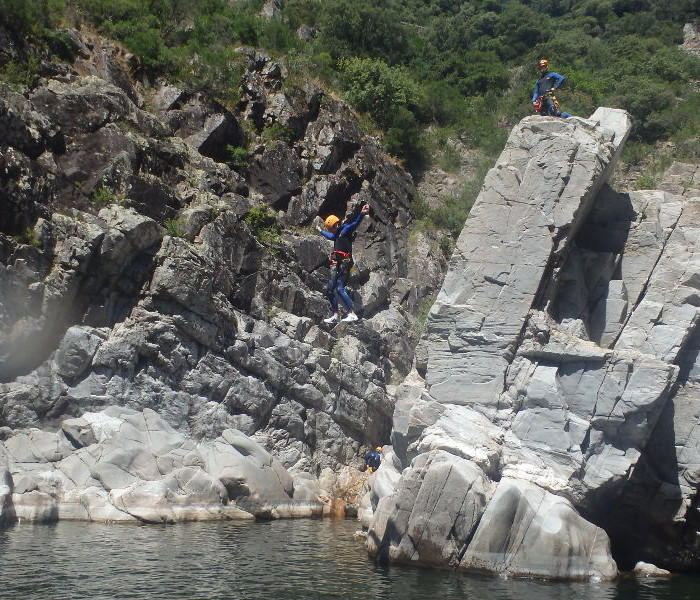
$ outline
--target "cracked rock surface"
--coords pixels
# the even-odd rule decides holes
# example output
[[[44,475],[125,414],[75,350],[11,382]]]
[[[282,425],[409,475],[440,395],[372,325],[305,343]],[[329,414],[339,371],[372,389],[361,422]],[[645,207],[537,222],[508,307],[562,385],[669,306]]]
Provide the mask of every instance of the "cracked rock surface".
[[[605,183],[631,125],[625,112],[600,108],[589,120],[527,117],[514,129],[496,166],[490,171],[455,249],[445,281],[429,316],[416,373],[398,390],[392,435],[394,459],[381,466],[376,481],[393,483],[373,491],[369,551],[384,559],[505,574],[562,578],[608,578],[642,560],[672,569],[697,567],[699,405],[697,399],[698,314],[700,279],[700,199],[656,191],[617,194]]]
[[[0,437],[15,450],[19,440],[38,439],[39,432],[60,437],[66,422],[113,407],[156,412],[174,431],[192,441],[234,446],[230,432],[239,431],[275,457],[290,476],[306,478],[304,492],[284,486],[284,493],[328,502],[336,496],[353,502],[343,482],[357,476],[367,449],[388,441],[394,402],[391,390],[410,370],[421,308],[438,290],[446,261],[436,235],[418,232],[408,238],[414,191],[412,177],[363,132],[349,106],[312,83],[295,84],[285,79],[285,66],[252,49],[240,48],[243,71],[239,98],[225,106],[201,92],[187,91],[160,79],[148,88],[119,48],[95,34],[70,31],[79,57],[48,71],[35,87],[18,92],[0,83],[0,185]],[[127,514],[149,521],[187,518],[184,506],[210,498],[215,513],[248,476],[246,462],[222,463],[223,474],[201,473],[187,462],[167,471],[150,468],[163,458],[157,454],[143,463],[150,469],[136,473],[97,462],[81,482],[102,490],[78,505],[97,507],[82,516]],[[42,452],[40,461],[0,451],[0,521],[34,510],[39,520],[70,514],[60,492],[51,497],[36,483],[19,486],[24,470],[36,474],[43,464],[51,481],[58,481],[54,462],[88,456],[110,440],[92,441],[85,427],[72,437],[81,447],[58,460]],[[373,213],[361,223],[354,246],[356,273],[348,284],[362,322],[328,331],[322,323],[329,310],[326,294],[331,244],[314,230],[314,220],[330,215],[350,216],[367,202]],[[274,507],[281,502],[275,478],[260,494]],[[78,493],[61,479],[65,493]],[[203,496],[189,498],[188,488]]]

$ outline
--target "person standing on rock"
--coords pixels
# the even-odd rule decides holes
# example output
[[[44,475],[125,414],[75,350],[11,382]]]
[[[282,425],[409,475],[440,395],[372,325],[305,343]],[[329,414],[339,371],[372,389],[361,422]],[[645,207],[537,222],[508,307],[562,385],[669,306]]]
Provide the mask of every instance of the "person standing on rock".
[[[536,81],[532,97],[532,103],[536,113],[543,116],[554,116],[568,118],[572,115],[568,113],[560,111],[558,102],[553,94],[554,90],[559,89],[565,80],[563,76],[557,73],[549,71],[549,67],[548,60],[543,58],[538,63],[537,68],[540,74]]]
[[[359,320],[354,311],[352,301],[345,288],[345,283],[353,267],[352,248],[353,234],[365,215],[369,214],[370,209],[369,204],[364,204],[356,218],[349,223],[341,224],[340,219],[335,215],[328,215],[324,221],[326,231],[317,225],[316,230],[326,238],[334,242],[334,248],[329,257],[331,270],[330,276],[327,287],[327,295],[331,307],[332,315],[323,321],[329,325],[341,321],[337,295],[342,300],[348,313],[342,322],[353,322]]]

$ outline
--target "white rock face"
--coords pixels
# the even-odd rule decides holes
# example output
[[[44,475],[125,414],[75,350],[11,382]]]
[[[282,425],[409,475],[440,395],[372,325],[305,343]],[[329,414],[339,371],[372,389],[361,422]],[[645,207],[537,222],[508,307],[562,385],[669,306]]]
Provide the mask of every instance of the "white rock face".
[[[175,430],[152,410],[137,411],[127,408],[111,407],[99,413],[85,413],[81,418],[67,419],[58,433],[35,430],[15,434],[0,444],[0,520],[9,524],[17,519],[45,522],[61,519],[120,522],[135,521],[153,523],[221,519],[251,519],[255,517],[309,516],[322,513],[322,506],[317,497],[307,493],[302,502],[294,501],[294,482],[284,467],[265,450],[238,430],[228,429],[217,439],[198,443]]]
[[[698,407],[690,398],[697,391],[698,317],[700,200],[651,191],[620,195],[604,185],[629,130],[629,118],[622,110],[600,109],[588,120],[527,117],[514,129],[496,166],[491,170],[458,241],[444,285],[430,313],[424,336],[423,382],[412,379],[399,388],[392,435],[400,475],[391,494],[384,490],[372,497],[375,512],[368,538],[369,551],[383,559],[511,575],[603,579],[617,574],[606,529],[614,536],[625,568],[643,559],[666,565],[689,560],[682,546],[698,536],[686,522],[698,493]],[[637,524],[646,520],[660,526],[677,523],[669,533],[644,536]],[[677,456],[665,449],[676,442]]]

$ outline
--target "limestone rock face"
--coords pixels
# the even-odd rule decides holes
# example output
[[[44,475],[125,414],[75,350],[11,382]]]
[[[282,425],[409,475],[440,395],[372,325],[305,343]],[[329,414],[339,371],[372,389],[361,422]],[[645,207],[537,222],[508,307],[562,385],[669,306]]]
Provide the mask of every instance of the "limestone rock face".
[[[83,446],[101,442],[79,420],[115,404],[138,411],[153,410],[181,434],[212,441],[235,429],[263,446],[295,477],[308,473],[318,484],[320,474],[360,468],[367,448],[388,441],[393,403],[390,387],[410,370],[418,312],[437,291],[446,262],[436,236],[426,231],[417,241],[406,237],[414,191],[411,176],[382,152],[376,140],[366,137],[349,107],[311,83],[288,85],[285,66],[252,49],[240,49],[243,73],[240,99],[225,107],[203,94],[158,81],[149,89],[134,58],[94,34],[68,32],[77,59],[46,72],[57,73],[21,95],[3,87],[0,102],[0,216],[0,425],[16,436],[30,427],[54,432],[66,422],[65,435]],[[313,220],[331,214],[348,217],[368,202],[373,212],[360,226],[354,246],[356,273],[348,284],[363,322],[340,326],[331,333],[319,326],[329,311],[326,289],[330,243],[313,230]],[[129,506],[147,506],[200,478],[182,469],[171,479],[142,485],[118,471],[120,489],[135,484],[114,506],[101,491],[84,501],[107,518]],[[225,489],[255,506],[270,490],[258,491],[226,475]],[[337,484],[327,475],[317,495],[330,498]],[[53,510],[40,491],[32,490],[44,512]],[[204,497],[219,492],[202,482]]]
[[[629,129],[629,119],[623,111],[600,109],[589,120],[527,117],[513,131],[498,162],[488,175],[456,246],[444,284],[431,311],[416,362],[419,372],[398,389],[392,440],[399,463],[386,468],[401,474],[392,491],[373,496],[374,518],[368,537],[369,551],[385,559],[506,574],[563,578],[610,578],[618,572],[614,557],[626,569],[643,559],[672,569],[696,564],[698,410],[695,402],[698,310],[698,198],[676,196],[659,191],[618,194],[604,185]],[[449,478],[463,477],[456,499]],[[439,481],[436,463],[450,476]],[[444,503],[453,510],[439,512]]]

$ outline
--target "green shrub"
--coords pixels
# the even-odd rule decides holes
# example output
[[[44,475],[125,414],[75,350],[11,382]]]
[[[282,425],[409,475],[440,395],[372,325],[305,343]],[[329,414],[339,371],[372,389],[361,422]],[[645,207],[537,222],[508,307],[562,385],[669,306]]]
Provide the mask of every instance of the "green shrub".
[[[452,240],[456,239],[461,232],[471,209],[481,189],[485,175],[492,163],[492,159],[487,157],[480,160],[475,166],[474,176],[464,185],[455,196],[446,196],[440,199],[440,206],[433,208],[429,207],[423,199],[419,198],[414,199],[411,208],[416,220],[415,226],[419,228],[426,227],[432,230],[436,228],[446,231],[449,239],[445,238],[440,245],[446,257],[452,252]]]
[[[250,163],[250,154],[246,147],[235,147],[227,144],[226,149],[228,156],[228,164],[235,169],[244,169],[248,167]]]
[[[666,86],[647,77],[639,76],[631,76],[621,80],[616,89],[617,94],[613,98],[613,103],[629,111],[633,117],[633,128],[632,132],[636,139],[649,142],[654,141],[663,136],[665,129],[674,122],[666,118],[663,112],[671,109],[675,103],[675,94]]]
[[[428,315],[435,301],[435,297],[430,297],[424,301],[420,307],[416,316],[416,322],[414,328],[414,335],[420,334],[424,327],[428,317]]]
[[[461,166],[461,154],[452,144],[446,144],[439,161],[440,168],[449,173],[455,173],[459,171]]]
[[[279,122],[275,122],[269,125],[266,125],[261,133],[262,140],[266,143],[277,141],[283,141],[289,144],[293,142],[296,136],[292,128],[285,124]]]
[[[123,205],[126,199],[124,195],[120,193],[116,193],[104,186],[93,189],[90,198],[93,205],[98,208],[103,208],[112,204]]]
[[[76,57],[76,50],[72,42],[70,34],[67,30],[60,29],[56,30],[47,30],[44,34],[44,38],[52,55],[61,60],[72,62]]]
[[[54,28],[66,10],[66,0],[0,0],[0,21],[8,28],[23,37],[28,37],[40,40],[46,32]]]
[[[452,236],[456,238],[462,230],[469,213],[478,193],[478,189],[474,194],[474,188],[470,185],[466,185],[460,191],[457,196],[446,196],[441,199],[441,206],[432,212],[429,217],[432,224],[436,227],[447,230]]]
[[[27,227],[22,233],[14,238],[20,243],[29,245],[35,248],[40,248],[42,244],[40,239],[35,230],[31,227]]]
[[[382,60],[352,57],[339,61],[339,66],[344,75],[344,81],[347,98],[361,111],[369,112],[381,126],[385,126],[394,120],[391,113],[402,107],[415,106],[419,104],[419,88],[405,69],[390,66]]]
[[[700,159],[700,137],[688,137],[682,139],[676,143],[676,156],[681,159],[696,161]]]
[[[644,174],[639,176],[634,183],[634,189],[639,190],[645,190],[656,189],[658,186],[658,179],[654,176],[650,174]]]
[[[676,146],[678,158],[690,159],[694,160],[700,156],[700,94],[694,94],[677,105],[672,114],[677,126],[671,138]]]
[[[139,56],[143,65],[147,68],[154,71],[161,72],[167,69],[171,66],[172,58],[172,54],[163,42],[161,31],[158,29],[150,27],[141,28],[124,37],[124,44],[135,54]]]
[[[239,88],[243,72],[244,57],[232,48],[220,48],[212,47],[195,50],[191,48],[180,48],[175,51],[174,60],[180,65],[176,76],[184,86],[191,90],[196,90],[206,92],[214,97],[226,106],[232,107],[238,102],[240,95]]]
[[[267,205],[260,205],[251,208],[246,214],[243,219],[250,227],[252,232],[260,242],[266,245],[274,244],[280,242],[280,229],[275,215]]]
[[[297,30],[303,23],[312,27],[316,25],[322,8],[322,0],[287,0],[283,7],[282,12],[289,25],[292,30]]]
[[[33,88],[38,84],[39,78],[39,71],[41,64],[40,60],[36,56],[30,55],[24,60],[15,60],[9,61],[0,67],[0,79],[4,81],[19,92],[24,88]]]
[[[391,120],[384,139],[385,146],[388,152],[404,160],[408,169],[414,172],[423,168],[427,160],[425,143],[423,139],[420,125],[414,115],[403,106],[395,108],[390,118]]]
[[[182,218],[175,218],[164,221],[164,226],[168,234],[172,237],[184,237],[186,230],[186,220]]]
[[[416,112],[419,119],[424,123],[442,125],[451,125],[460,123],[466,116],[468,112],[468,105],[464,96],[456,89],[444,81],[429,81],[423,84],[422,89],[418,97],[418,106]]]
[[[485,51],[471,50],[462,55],[450,54],[446,57],[441,57],[437,74],[444,80],[465,96],[492,91],[501,91],[507,89],[510,79],[509,73],[493,51]]]
[[[333,58],[356,57],[366,58],[371,57],[380,58],[391,64],[404,62],[412,53],[411,39],[400,13],[400,7],[397,3],[372,0],[324,0],[319,18],[320,31],[317,43],[321,50],[329,53]]]
[[[625,146],[622,153],[621,158],[624,163],[631,166],[637,166],[641,164],[651,156],[654,150],[652,146],[643,142],[635,141],[628,141]]]
[[[301,43],[293,31],[283,24],[273,20],[269,21],[261,20],[258,26],[258,43],[268,49],[278,52],[287,52],[294,48],[299,47]]]
[[[565,91],[557,96],[561,103],[561,110],[570,114],[580,116],[587,118],[597,109],[597,103],[590,96],[584,93],[576,91],[568,92]]]

